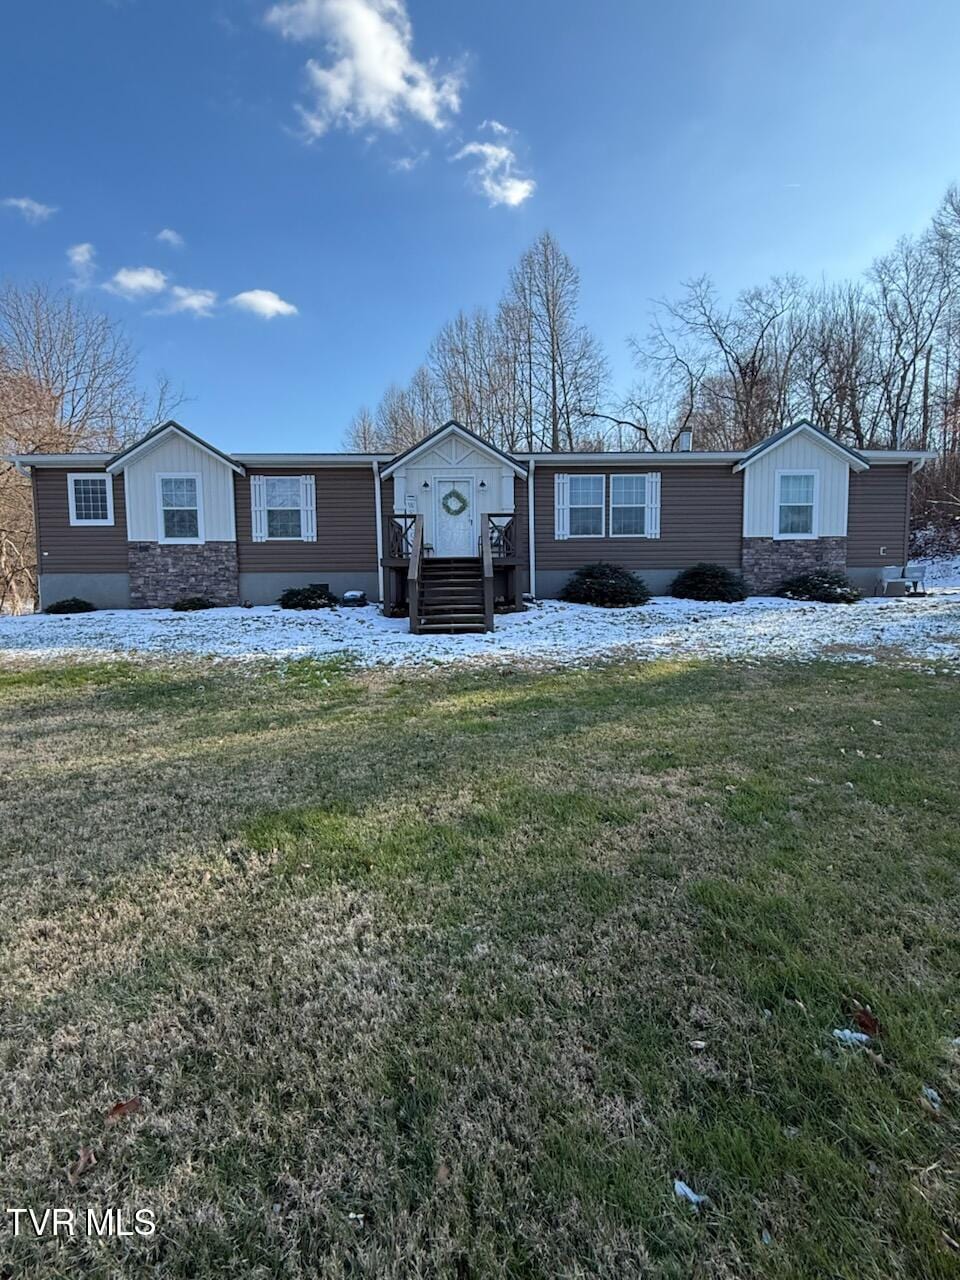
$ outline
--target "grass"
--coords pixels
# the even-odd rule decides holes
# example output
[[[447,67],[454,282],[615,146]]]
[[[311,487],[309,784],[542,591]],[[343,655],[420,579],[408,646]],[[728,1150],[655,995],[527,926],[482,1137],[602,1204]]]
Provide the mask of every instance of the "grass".
[[[950,678],[851,666],[639,664],[559,673],[360,675],[344,664],[307,661],[266,668],[85,664],[0,672],[0,1048],[4,1206],[153,1209],[159,1230],[151,1239],[39,1241],[0,1230],[0,1276],[484,1277],[954,1277],[960,1275],[960,1051],[960,687]],[[873,1008],[882,1027],[870,1053],[841,1046],[830,1033],[851,1023],[854,1000]],[[673,1195],[675,1177],[710,1199],[697,1213]],[[107,1126],[108,1109],[139,1094],[142,1111]],[[72,1186],[66,1172],[84,1146],[98,1159]]]

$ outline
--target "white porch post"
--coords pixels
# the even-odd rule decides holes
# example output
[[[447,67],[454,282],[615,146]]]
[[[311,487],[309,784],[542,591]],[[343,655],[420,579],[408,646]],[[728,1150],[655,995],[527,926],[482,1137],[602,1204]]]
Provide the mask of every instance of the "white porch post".
[[[381,606],[382,609],[384,602],[384,568],[382,563],[383,557],[382,503],[381,498],[381,485],[378,460],[373,460],[372,465],[374,480],[375,504],[375,520],[377,555],[378,586]]]
[[[535,536],[534,497],[534,477],[535,461],[531,458],[529,462],[527,479],[528,495],[528,552],[530,581],[529,586],[531,595],[536,599],[536,559]]]

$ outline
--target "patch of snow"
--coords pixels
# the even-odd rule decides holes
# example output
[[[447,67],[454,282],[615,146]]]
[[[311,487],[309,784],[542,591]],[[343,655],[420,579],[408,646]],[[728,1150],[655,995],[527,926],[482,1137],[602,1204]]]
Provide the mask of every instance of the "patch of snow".
[[[910,561],[910,563],[924,566],[926,570],[926,584],[928,589],[932,587],[941,588],[960,588],[960,557],[920,558]]]
[[[739,604],[713,604],[659,597],[636,609],[606,609],[544,601],[519,614],[497,615],[494,633],[467,635],[410,635],[407,620],[383,618],[376,606],[310,611],[285,611],[273,606],[176,613],[168,610],[100,611],[86,615],[0,617],[0,657],[29,653],[43,659],[129,653],[166,656],[207,655],[228,659],[288,659],[348,655],[362,666],[411,666],[469,661],[576,665],[614,655],[637,659],[692,658],[878,661],[887,658],[935,669],[960,670],[960,591],[938,590],[922,598],[867,599],[855,605],[828,605],[757,596]]]

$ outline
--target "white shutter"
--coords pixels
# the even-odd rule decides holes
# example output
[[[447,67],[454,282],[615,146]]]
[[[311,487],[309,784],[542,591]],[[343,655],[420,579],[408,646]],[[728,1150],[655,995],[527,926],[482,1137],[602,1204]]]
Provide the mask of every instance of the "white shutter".
[[[554,509],[555,513],[555,540],[563,540],[569,539],[569,475],[557,473],[555,479]]]
[[[302,540],[315,542],[317,538],[315,477],[311,475],[300,476],[301,494],[301,520]]]
[[[645,536],[649,538],[660,538],[660,505],[661,477],[659,473],[647,473],[645,477]]]
[[[265,501],[265,476],[255,474],[250,476],[251,518],[251,525],[252,541],[261,542],[266,540],[267,534],[266,506]]]
[[[407,494],[407,490],[406,477],[405,473],[395,473],[393,480],[393,492],[394,496],[393,509],[395,514],[400,514],[410,510]]]

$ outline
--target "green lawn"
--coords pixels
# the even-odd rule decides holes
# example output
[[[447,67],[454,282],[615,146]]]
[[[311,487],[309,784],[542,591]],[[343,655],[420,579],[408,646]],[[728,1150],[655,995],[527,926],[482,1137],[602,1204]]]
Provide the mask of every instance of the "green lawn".
[[[960,795],[960,686],[955,679],[849,666],[639,664],[553,674],[367,675],[304,661],[273,669],[107,665],[8,671],[0,676],[0,1015],[3,1206],[152,1208],[159,1227],[153,1239],[35,1241],[0,1227],[0,1277],[538,1277],[960,1277]],[[882,1025],[871,1051],[840,1046],[831,1031],[852,1026],[853,1001],[870,1006]],[[674,1196],[675,1177],[709,1198],[698,1213]],[[143,1109],[107,1125],[108,1109],[138,1094]],[[66,1172],[86,1146],[98,1160],[71,1185]]]

